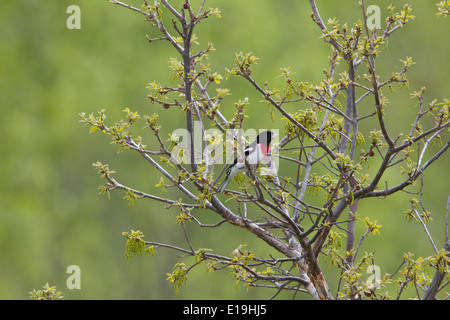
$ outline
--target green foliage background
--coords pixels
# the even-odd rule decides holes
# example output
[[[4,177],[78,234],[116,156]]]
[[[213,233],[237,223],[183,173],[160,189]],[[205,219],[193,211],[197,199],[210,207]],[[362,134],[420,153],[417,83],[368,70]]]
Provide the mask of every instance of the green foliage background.
[[[155,184],[160,180],[155,171],[132,152],[117,153],[107,137],[96,133],[88,135],[88,129],[79,123],[79,112],[92,113],[105,107],[111,124],[118,120],[125,106],[142,114],[159,113],[165,135],[184,124],[178,110],[166,110],[148,102],[146,86],[150,81],[168,81],[168,59],[176,54],[167,43],[147,43],[145,34],[157,36],[142,16],[103,0],[1,0],[0,8],[0,299],[26,299],[33,288],[40,289],[47,281],[63,293],[65,299],[220,299],[224,298],[249,299],[268,298],[272,293],[265,289],[248,291],[244,288],[235,289],[233,279],[227,271],[214,274],[214,280],[201,269],[190,274],[186,285],[176,297],[166,278],[166,273],[171,271],[178,258],[176,253],[158,249],[155,256],[137,257],[132,264],[124,258],[125,240],[121,232],[141,229],[149,240],[186,245],[180,227],[175,225],[176,209],[167,210],[157,202],[138,201],[134,208],[130,208],[120,192],[113,192],[110,200],[98,194],[97,187],[101,182],[91,164],[97,160],[110,164],[110,168],[117,171],[116,178],[125,184],[158,194]],[[281,85],[280,68],[291,66],[297,80],[318,83],[322,78],[322,68],[328,68],[329,47],[320,38],[320,30],[311,19],[309,1],[232,0],[207,2],[207,6],[220,8],[223,19],[212,19],[201,23],[196,31],[202,46],[212,41],[217,51],[209,55],[213,69],[224,75],[224,68],[232,66],[235,52],[252,52],[260,59],[252,74],[260,82],[269,81],[269,87]],[[437,11],[434,1],[410,0],[416,19],[392,35],[389,41],[389,51],[376,62],[379,73],[386,76],[401,69],[400,59],[411,56],[417,64],[409,71],[410,91],[427,86],[426,102],[449,97],[449,68],[450,19],[435,17]],[[359,213],[383,225],[380,236],[369,236],[360,252],[375,250],[375,258],[383,273],[392,273],[401,264],[403,252],[413,251],[418,255],[431,256],[432,249],[419,224],[406,221],[402,213],[409,208],[408,195],[403,194],[386,200],[360,201]],[[445,207],[450,188],[448,163],[450,159],[448,154],[426,173],[424,203],[433,215],[429,227],[439,247],[443,244],[443,226]],[[254,237],[227,224],[215,230],[203,230],[189,224],[188,229],[194,247],[213,248],[218,254],[228,254],[242,243],[250,250],[264,253],[267,248]],[[233,102],[248,96],[251,102],[247,127],[283,128],[283,123],[277,118],[273,124],[260,97],[243,80],[232,78],[220,85],[230,88],[232,94],[223,105],[225,116],[234,112]],[[415,113],[415,101],[409,98],[409,90],[403,88],[391,96],[389,125],[397,127],[399,132],[408,130]],[[361,11],[355,0],[336,1],[326,0],[317,3],[323,19],[334,17],[350,24],[361,18]],[[68,290],[66,268],[73,263],[81,267],[81,290]],[[81,9],[81,30],[68,30],[66,7],[76,3]],[[380,6],[383,21],[387,5],[393,2],[399,10],[405,1],[366,1]],[[213,222],[218,220],[212,213],[198,212],[203,221]],[[328,279],[332,291],[337,289],[337,274]],[[140,7],[142,0],[127,0],[131,4]]]

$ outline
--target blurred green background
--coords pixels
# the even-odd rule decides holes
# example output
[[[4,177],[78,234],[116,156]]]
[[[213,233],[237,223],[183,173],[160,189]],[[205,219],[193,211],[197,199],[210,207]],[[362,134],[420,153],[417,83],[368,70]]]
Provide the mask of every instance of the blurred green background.
[[[144,231],[145,239],[186,246],[180,227],[175,225],[176,209],[167,210],[159,203],[139,200],[134,208],[130,208],[120,192],[112,192],[110,200],[98,194],[97,186],[102,183],[91,164],[97,160],[109,164],[119,182],[158,194],[155,184],[159,182],[159,175],[137,155],[130,152],[117,153],[109,138],[98,133],[88,134],[88,128],[79,123],[79,112],[90,113],[105,108],[110,125],[121,118],[125,107],[143,114],[159,113],[165,134],[185,124],[178,110],[165,110],[148,102],[146,85],[150,82],[168,80],[168,59],[176,54],[166,42],[148,43],[144,35],[159,36],[140,15],[102,0],[2,0],[0,6],[0,299],[28,299],[28,291],[41,288],[47,281],[58,288],[66,299],[259,299],[270,297],[274,293],[266,289],[236,289],[228,270],[216,273],[214,279],[202,269],[193,271],[178,297],[165,278],[179,257],[177,253],[159,249],[155,256],[137,257],[132,264],[124,257],[125,239],[120,233],[132,229]],[[280,68],[291,66],[296,80],[317,83],[322,79],[322,69],[328,68],[329,46],[319,39],[320,31],[310,17],[309,1],[230,0],[224,1],[207,1],[206,7],[220,7],[222,18],[203,21],[195,31],[203,48],[211,40],[217,50],[209,56],[212,69],[224,74],[224,68],[233,66],[234,52],[252,52],[260,59],[252,74],[260,82],[269,81],[269,88],[281,85]],[[392,35],[389,41],[389,52],[382,55],[377,65],[380,75],[388,76],[402,68],[399,59],[411,56],[417,64],[409,72],[410,90],[427,87],[426,103],[448,97],[450,20],[436,17],[435,1],[410,0],[416,19]],[[409,208],[409,195],[402,194],[389,199],[360,201],[359,213],[383,225],[380,236],[369,237],[361,250],[375,250],[375,258],[383,273],[392,273],[401,264],[403,252],[414,251],[418,255],[431,256],[432,249],[419,224],[406,222],[402,212]],[[431,212],[433,221],[428,225],[438,247],[442,247],[444,211],[450,189],[448,165],[448,154],[426,172],[424,203]],[[213,248],[216,253],[227,255],[240,244],[247,244],[247,248],[267,256],[267,248],[248,232],[225,225],[217,229],[201,229],[192,224],[187,227],[194,247]],[[233,102],[248,96],[250,100],[248,127],[284,128],[279,117],[272,123],[260,98],[242,79],[233,78],[219,85],[231,89],[232,94],[221,105],[226,116],[234,112]],[[389,96],[392,132],[408,130],[416,109],[406,88]],[[350,24],[361,18],[361,11],[356,1],[329,1],[317,1],[322,18],[335,17]],[[67,7],[76,3],[81,9],[81,30],[70,30],[66,27]],[[81,290],[66,289],[67,268],[70,264],[81,267]],[[394,2],[399,10],[405,1],[366,1],[366,5],[376,4],[381,7],[382,21],[387,16],[387,4]],[[203,211],[198,213],[200,218],[213,222],[219,218]],[[335,274],[331,270],[330,287],[334,293],[337,286]],[[142,0],[127,0],[130,4],[140,7]],[[144,137],[153,142],[151,133],[143,131]],[[291,298],[291,293],[279,297]],[[197,6],[201,0],[193,0]]]

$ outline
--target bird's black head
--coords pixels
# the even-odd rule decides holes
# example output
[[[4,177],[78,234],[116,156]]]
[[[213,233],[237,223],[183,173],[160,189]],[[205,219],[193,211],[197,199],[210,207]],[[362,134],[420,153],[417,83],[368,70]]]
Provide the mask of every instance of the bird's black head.
[[[257,136],[256,140],[259,145],[259,143],[269,146],[272,140],[273,139],[277,137],[277,134],[270,131],[263,131]]]

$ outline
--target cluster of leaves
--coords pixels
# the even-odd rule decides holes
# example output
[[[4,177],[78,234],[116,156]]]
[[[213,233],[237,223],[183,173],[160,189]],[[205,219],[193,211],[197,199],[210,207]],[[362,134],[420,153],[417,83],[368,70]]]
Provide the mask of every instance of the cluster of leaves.
[[[404,254],[404,258],[402,266],[400,267],[398,271],[401,275],[400,279],[393,280],[393,283],[397,284],[398,292],[397,298],[399,298],[402,292],[411,285],[413,285],[417,293],[421,290],[426,291],[423,289],[429,287],[436,272],[439,272],[446,275],[447,280],[449,280],[449,271],[450,273],[449,264],[450,262],[449,253],[442,249],[434,255],[427,257],[419,257],[414,260],[414,254],[410,252]]]
[[[43,286],[43,290],[39,290],[33,289],[33,291],[29,292],[30,296],[30,299],[41,300],[59,300],[63,298],[62,293],[63,292],[57,291],[55,286],[50,286],[48,282]]]
[[[134,256],[141,256],[150,254],[154,255],[154,246],[146,246],[144,239],[143,241],[144,234],[139,230],[135,231],[131,229],[131,232],[123,232],[122,235],[127,238],[125,254],[127,260],[133,261]]]
[[[442,16],[447,17],[449,14],[450,16],[450,1],[446,0],[448,1],[441,1],[441,2],[437,4],[438,8],[438,12],[437,14],[438,16]]]
[[[171,273],[167,273],[167,279],[175,289],[175,294],[179,296],[179,288],[183,286],[186,282],[188,278],[187,275],[187,268],[186,264],[182,263],[176,263],[174,267],[173,268],[173,272]]]

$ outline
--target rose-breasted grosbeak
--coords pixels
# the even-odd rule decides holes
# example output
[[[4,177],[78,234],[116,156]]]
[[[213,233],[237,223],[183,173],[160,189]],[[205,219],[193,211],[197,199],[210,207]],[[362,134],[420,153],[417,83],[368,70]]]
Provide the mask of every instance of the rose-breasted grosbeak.
[[[272,133],[271,131],[264,131],[257,136],[256,140],[252,142],[249,146],[245,148],[244,152],[247,162],[253,171],[258,165],[267,155],[269,151],[269,146],[273,138],[277,137],[276,133]],[[227,171],[225,180],[221,185],[218,190],[219,193],[222,193],[230,181],[237,175],[242,172],[247,172],[247,166],[245,162],[241,158],[239,162],[237,157],[235,158],[234,163],[230,165]]]

